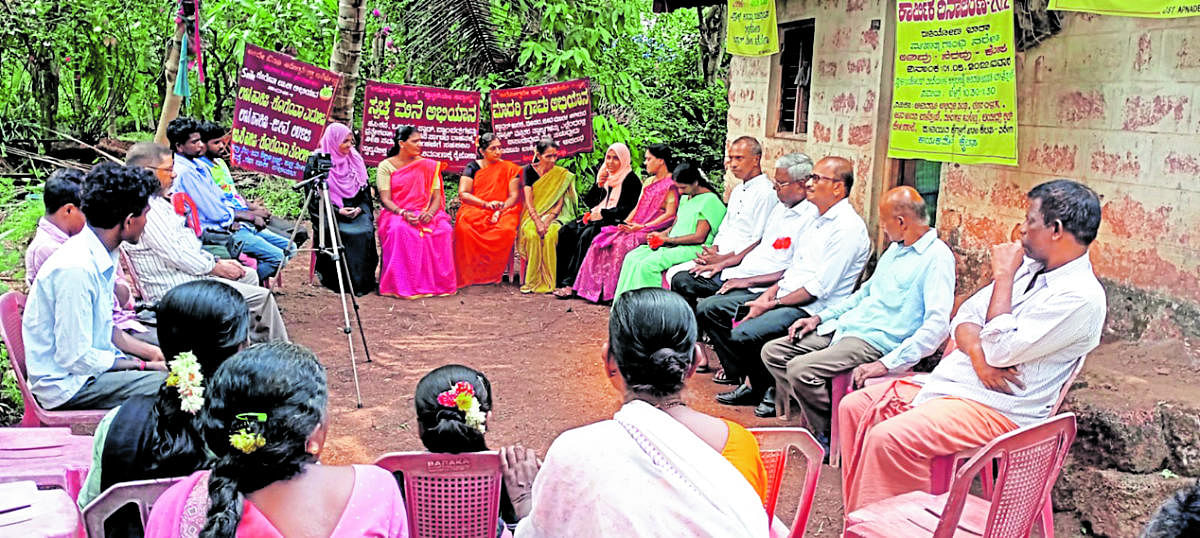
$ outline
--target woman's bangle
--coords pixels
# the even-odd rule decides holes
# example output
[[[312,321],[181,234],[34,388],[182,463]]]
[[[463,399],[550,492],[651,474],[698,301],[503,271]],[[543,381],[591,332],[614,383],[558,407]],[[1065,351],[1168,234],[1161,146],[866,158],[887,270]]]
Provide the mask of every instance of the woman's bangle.
[[[137,360],[138,368],[141,371],[145,371],[146,367],[146,363],[144,360],[140,359],[135,359]]]

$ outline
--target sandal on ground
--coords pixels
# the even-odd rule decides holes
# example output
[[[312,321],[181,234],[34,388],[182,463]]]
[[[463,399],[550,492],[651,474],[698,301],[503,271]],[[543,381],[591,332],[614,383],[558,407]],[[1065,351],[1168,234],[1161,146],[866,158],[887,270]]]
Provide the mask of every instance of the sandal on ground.
[[[569,292],[564,290],[564,288],[553,290],[552,295],[559,299],[569,299],[575,296],[573,290]]]
[[[726,376],[725,371],[722,369],[715,374],[711,380],[715,383],[725,385],[736,385],[741,384],[739,380],[732,379]]]

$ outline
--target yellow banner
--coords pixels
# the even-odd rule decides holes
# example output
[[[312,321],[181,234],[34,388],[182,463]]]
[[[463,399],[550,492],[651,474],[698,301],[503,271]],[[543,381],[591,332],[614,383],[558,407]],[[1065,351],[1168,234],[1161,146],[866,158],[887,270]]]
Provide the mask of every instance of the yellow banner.
[[[779,44],[775,4],[775,0],[729,0],[726,48],[730,54],[744,56],[768,56],[779,52]]]
[[[950,3],[932,0],[897,2],[896,53],[892,110],[888,153],[889,157],[964,163],[990,163],[1014,166],[1018,165],[1014,24],[1010,0],[996,0]]]
[[[1054,10],[1088,12],[1109,15],[1136,17],[1161,18],[1177,18],[1200,15],[1200,1],[1192,0],[1049,0],[1048,9]]]

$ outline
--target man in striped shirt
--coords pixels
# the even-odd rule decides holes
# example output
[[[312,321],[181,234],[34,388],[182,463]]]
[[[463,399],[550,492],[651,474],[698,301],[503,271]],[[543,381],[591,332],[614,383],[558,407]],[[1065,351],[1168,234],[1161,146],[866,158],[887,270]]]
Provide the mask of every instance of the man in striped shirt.
[[[150,198],[145,231],[138,245],[127,244],[122,247],[132,266],[147,301],[159,301],[171,287],[202,278],[217,278],[237,289],[248,302],[252,317],[251,342],[258,342],[288,339],[287,332],[274,297],[270,291],[258,285],[258,276],[234,260],[219,260],[202,248],[201,241],[187,225],[185,219],[176,213],[173,206],[166,196],[175,177],[172,152],[166,147],[150,143],[139,143],[132,147],[127,156],[128,166],[140,166],[152,171],[163,185],[162,190]]]

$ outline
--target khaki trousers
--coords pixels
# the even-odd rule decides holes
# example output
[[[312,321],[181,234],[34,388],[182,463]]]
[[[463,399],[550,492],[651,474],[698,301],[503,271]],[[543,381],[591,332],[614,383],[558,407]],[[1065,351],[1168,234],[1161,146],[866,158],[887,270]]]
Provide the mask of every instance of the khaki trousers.
[[[236,281],[220,278],[216,279],[235,288],[247,301],[251,317],[251,323],[249,339],[251,343],[257,343],[280,340],[289,342],[289,337],[273,293],[258,284],[258,277],[255,271],[247,269],[242,279]]]
[[[852,369],[859,365],[878,360],[883,354],[863,340],[852,337],[844,337],[831,345],[831,336],[816,335],[815,331],[807,334],[796,343],[786,336],[772,340],[764,345],[761,352],[762,361],[774,379],[779,401],[786,402],[783,398],[792,397],[800,404],[806,416],[810,430],[817,434],[828,435],[831,412],[830,382],[834,376]]]

